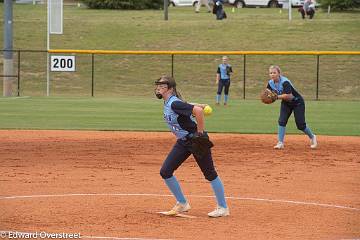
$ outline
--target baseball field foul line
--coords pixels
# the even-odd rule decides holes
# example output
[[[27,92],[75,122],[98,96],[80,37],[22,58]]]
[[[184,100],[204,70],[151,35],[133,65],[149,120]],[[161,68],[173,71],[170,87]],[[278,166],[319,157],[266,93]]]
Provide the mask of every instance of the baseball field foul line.
[[[126,196],[149,197],[173,197],[173,195],[167,194],[151,194],[143,193],[145,194],[137,193],[79,193],[75,194],[65,194],[43,195],[35,195],[13,196],[0,196],[0,200],[22,199],[31,198],[42,198],[61,197],[65,197],[88,196]],[[331,204],[311,202],[296,201],[292,200],[270,199],[261,198],[245,197],[235,197],[229,196],[231,197],[226,197],[227,199],[238,200],[258,201],[267,202],[283,203],[299,205],[309,205],[323,207],[343,209],[347,210],[360,211],[360,208],[339,205],[335,204]],[[188,195],[188,197],[199,198],[214,198],[214,196],[194,195]]]

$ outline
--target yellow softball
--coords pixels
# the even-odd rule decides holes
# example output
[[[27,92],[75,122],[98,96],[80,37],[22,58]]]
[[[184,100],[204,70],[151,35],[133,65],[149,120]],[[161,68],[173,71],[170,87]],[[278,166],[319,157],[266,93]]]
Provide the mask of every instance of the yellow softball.
[[[208,105],[204,107],[203,112],[204,110],[204,115],[207,116],[211,115],[213,110],[212,109],[209,105]]]

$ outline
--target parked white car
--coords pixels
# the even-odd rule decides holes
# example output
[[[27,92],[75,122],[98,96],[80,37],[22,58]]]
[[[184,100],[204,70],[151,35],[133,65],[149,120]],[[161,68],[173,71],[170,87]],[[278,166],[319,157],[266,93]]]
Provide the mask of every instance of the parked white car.
[[[197,4],[198,0],[169,0],[169,5],[176,6],[195,6]]]
[[[228,0],[228,2],[238,8],[241,8],[249,6],[253,6],[270,7],[282,7],[283,4],[287,2],[287,4],[289,0]],[[304,4],[304,0],[291,0],[291,3],[292,7],[298,7],[303,5]],[[320,5],[316,3],[316,6]]]
[[[291,0],[292,6],[299,7],[297,6],[302,6],[304,4],[304,0]]]
[[[292,6],[295,7],[303,6],[305,0],[291,0]],[[315,2],[315,6],[318,7],[321,5],[316,1]],[[281,0],[281,1],[285,2],[283,1],[289,1],[287,0]]]
[[[228,2],[238,8],[241,8],[249,6],[253,6],[270,7],[280,7],[282,4],[277,0],[228,0]]]

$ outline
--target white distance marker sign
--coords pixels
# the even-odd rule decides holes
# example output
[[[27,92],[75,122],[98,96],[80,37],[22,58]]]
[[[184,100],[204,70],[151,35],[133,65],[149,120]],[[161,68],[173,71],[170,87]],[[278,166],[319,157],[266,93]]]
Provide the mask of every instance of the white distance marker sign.
[[[74,72],[75,70],[75,56],[51,56],[51,71],[56,72]]]

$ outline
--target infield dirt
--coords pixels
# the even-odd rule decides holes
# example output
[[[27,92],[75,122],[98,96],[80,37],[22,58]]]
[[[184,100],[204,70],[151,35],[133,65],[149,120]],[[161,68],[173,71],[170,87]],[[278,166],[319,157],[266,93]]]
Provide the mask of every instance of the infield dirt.
[[[83,236],[101,236],[123,238],[158,239],[290,239],[360,239],[360,137],[342,137],[318,136],[319,147],[315,150],[310,149],[307,137],[303,135],[287,135],[285,149],[279,151],[272,148],[276,141],[276,135],[209,134],[214,143],[213,156],[219,174],[224,184],[231,215],[221,219],[209,219],[206,214],[215,207],[215,200],[210,185],[203,177],[193,158],[189,158],[175,173],[192,207],[190,213],[197,219],[179,218],[170,218],[156,213],[170,209],[175,203],[159,174],[160,165],[176,140],[170,133],[77,131],[31,131],[1,130],[0,135],[0,217],[0,230],[31,232],[79,233]],[[5,198],[11,196],[26,196],[32,197]],[[41,197],[35,195],[63,195]]]

